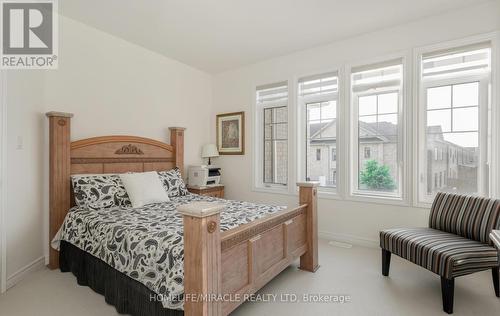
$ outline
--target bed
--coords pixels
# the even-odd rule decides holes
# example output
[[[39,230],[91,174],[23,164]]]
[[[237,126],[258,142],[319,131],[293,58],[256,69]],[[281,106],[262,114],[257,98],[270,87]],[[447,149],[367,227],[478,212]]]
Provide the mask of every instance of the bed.
[[[299,206],[290,208],[225,200],[188,193],[177,196],[169,202],[148,205],[141,208],[114,208],[103,210],[90,210],[75,205],[75,197],[71,188],[71,174],[110,174],[130,172],[159,171],[174,169],[183,170],[184,128],[170,127],[170,144],[135,136],[102,136],[71,142],[71,113],[49,112],[50,194],[50,241],[62,229],[60,251],[50,247],[49,268],[74,272],[80,285],[86,285],[105,296],[106,301],[115,306],[118,312],[139,315],[227,315],[299,257],[301,269],[313,272],[318,268],[317,231],[317,182],[299,183]]]

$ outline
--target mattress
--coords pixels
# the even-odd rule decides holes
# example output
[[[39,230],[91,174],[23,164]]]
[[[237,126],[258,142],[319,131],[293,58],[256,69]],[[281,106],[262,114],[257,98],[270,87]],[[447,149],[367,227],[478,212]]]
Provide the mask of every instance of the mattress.
[[[147,205],[141,208],[111,208],[96,210],[79,207],[72,208],[68,213],[61,228],[60,239],[69,243],[103,261],[113,268],[144,285],[162,298],[161,302],[165,308],[174,309],[183,309],[183,259],[184,255],[183,238],[183,218],[176,210],[179,205],[197,201],[203,201],[224,203],[225,207],[221,213],[221,231],[225,231],[287,208],[282,206],[275,206],[220,199],[192,194],[184,196],[171,198],[170,202]]]

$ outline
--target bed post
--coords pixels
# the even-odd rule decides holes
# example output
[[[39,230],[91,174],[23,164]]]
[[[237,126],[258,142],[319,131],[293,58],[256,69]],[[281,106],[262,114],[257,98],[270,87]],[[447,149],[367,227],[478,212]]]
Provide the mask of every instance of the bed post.
[[[314,273],[319,267],[318,258],[318,244],[317,209],[317,187],[320,182],[300,182],[296,184],[299,186],[299,205],[307,204],[306,215],[307,250],[300,258],[300,269],[306,270]]]
[[[59,253],[50,246],[50,241],[53,239],[63,222],[67,211],[70,207],[70,148],[71,144],[70,140],[71,120],[73,114],[69,113],[53,112],[49,112],[45,114],[49,119],[49,250],[49,263],[48,267],[56,270],[59,266]]]
[[[220,212],[224,207],[223,205],[209,202],[195,202],[189,204],[178,206],[178,212],[183,215],[184,227],[184,311],[186,316],[217,316],[222,314],[221,303],[218,299],[206,299],[221,294],[222,290],[221,259]]]
[[[176,167],[180,170],[182,175],[184,172],[184,132],[185,128],[181,127],[169,127],[170,133],[170,141],[171,145],[175,148],[175,163]]]

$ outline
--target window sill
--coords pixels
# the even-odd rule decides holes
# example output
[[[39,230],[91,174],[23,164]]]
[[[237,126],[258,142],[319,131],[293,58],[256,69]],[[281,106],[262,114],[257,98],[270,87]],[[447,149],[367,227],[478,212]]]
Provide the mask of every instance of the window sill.
[[[318,199],[323,200],[331,200],[352,202],[363,203],[367,203],[387,205],[406,207],[411,207],[423,209],[427,209],[428,210],[431,206],[431,204],[425,203],[418,203],[412,204],[408,201],[400,198],[383,197],[375,196],[349,195],[348,197],[344,198],[337,192],[320,191],[318,193]],[[297,196],[299,192],[298,189],[293,192],[288,191],[288,189],[282,188],[253,187],[252,192],[272,194],[278,194],[292,196]]]
[[[405,199],[401,197],[397,196],[393,196],[387,195],[388,196],[373,194],[362,194],[357,192],[353,192],[345,199],[349,201],[362,202],[380,204],[390,205],[401,206],[411,207],[411,204]]]
[[[414,203],[414,207],[420,208],[424,208],[429,209],[432,207],[432,203],[434,202],[430,201],[419,201]]]
[[[317,188],[318,196],[319,198],[323,199],[333,199],[338,200],[342,199],[341,195],[339,193],[336,188],[330,187],[318,186]],[[291,195],[298,195],[299,193],[299,188],[297,185],[291,194],[290,192]]]
[[[362,203],[369,203],[376,204],[418,208],[425,209],[429,209],[432,204],[424,203],[416,203],[412,204],[407,200],[397,197],[369,196],[371,195],[351,194],[344,198],[343,196],[336,191],[330,190],[322,190],[319,187],[318,192],[318,199],[325,200],[332,200],[353,202]],[[277,194],[289,196],[298,196],[298,188],[292,192],[289,191],[288,187],[284,187],[280,188],[276,187],[269,187],[253,186],[252,192],[272,194]]]
[[[323,189],[321,188],[322,187],[318,188],[318,198],[322,199],[337,200],[342,200],[342,198],[339,193],[335,190]]]
[[[266,193],[271,194],[275,194],[290,195],[290,193],[287,186],[281,187],[277,187],[269,186],[271,187],[259,186],[254,186],[252,189],[253,192]]]

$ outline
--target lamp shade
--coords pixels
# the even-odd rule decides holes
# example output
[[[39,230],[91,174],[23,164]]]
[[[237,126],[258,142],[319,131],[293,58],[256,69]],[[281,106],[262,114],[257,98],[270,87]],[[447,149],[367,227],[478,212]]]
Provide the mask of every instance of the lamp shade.
[[[202,147],[202,158],[218,157],[219,155],[219,153],[215,144],[207,144]]]

